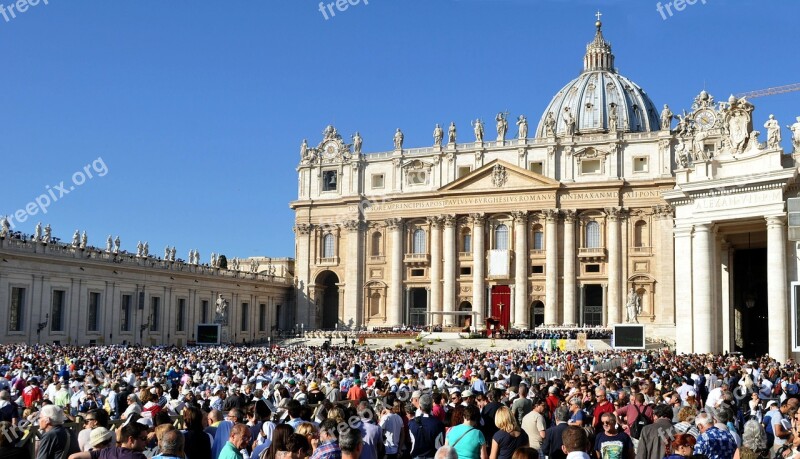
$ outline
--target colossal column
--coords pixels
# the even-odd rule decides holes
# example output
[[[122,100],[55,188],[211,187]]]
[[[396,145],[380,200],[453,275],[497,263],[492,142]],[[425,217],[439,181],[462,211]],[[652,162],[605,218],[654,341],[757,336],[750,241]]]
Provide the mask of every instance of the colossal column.
[[[621,291],[621,259],[620,236],[620,228],[621,210],[617,207],[611,207],[605,209],[608,219],[608,248],[609,252],[608,275],[608,325],[620,323],[621,319],[620,315],[622,298]]]
[[[456,217],[453,215],[445,215],[444,220],[443,252],[444,264],[443,299],[443,312],[455,312],[456,267],[457,256],[456,247]],[[451,315],[444,315],[444,323],[450,325],[457,323]]]
[[[692,317],[694,329],[698,331],[693,338],[694,347],[693,352],[703,354],[712,352],[712,336],[713,332],[711,303],[712,295],[713,254],[713,238],[710,224],[695,224],[694,229],[694,235],[692,239],[692,290],[693,310]],[[679,301],[681,297],[677,297]]]
[[[389,294],[389,306],[387,312],[387,326],[393,326],[403,324],[403,237],[403,221],[399,218],[386,219],[386,224],[391,234],[392,251],[391,260],[391,280]]]
[[[472,288],[473,298],[473,311],[477,312],[475,326],[484,327],[485,295],[485,256],[484,238],[485,216],[482,214],[470,214],[473,225],[473,284]]]
[[[548,325],[553,325],[558,324],[558,313],[557,309],[558,301],[558,252],[557,235],[558,209],[546,209],[544,213],[546,220],[545,234],[546,246],[546,261],[545,312],[544,323]]]
[[[363,326],[363,284],[362,279],[363,255],[362,251],[363,245],[363,223],[357,220],[350,220],[343,223],[347,238],[346,244],[347,250],[347,258],[345,264],[345,278],[344,315],[343,319],[346,324],[352,323],[356,326]]]
[[[563,305],[564,311],[563,319],[564,324],[578,324],[575,315],[575,298],[576,286],[575,263],[575,222],[576,212],[573,210],[564,210],[564,249],[563,285],[564,293],[563,292],[564,301]]]
[[[789,323],[787,299],[787,288],[786,243],[785,216],[771,216],[766,218],[767,222],[767,266],[768,278],[767,282],[768,304],[769,356],[780,362],[785,362],[788,356],[789,338]]]
[[[529,328],[527,311],[528,303],[527,289],[528,285],[528,270],[529,260],[527,244],[527,237],[528,211],[518,211],[511,213],[514,219],[515,259],[515,266],[514,277],[515,281],[514,290],[514,327],[518,329],[525,329]]]
[[[294,228],[296,236],[296,294],[297,316],[301,323],[308,323],[310,328],[317,328],[321,326],[317,321],[316,314],[312,313],[312,308],[313,282],[310,278],[310,269],[313,264],[312,255],[310,251],[311,244],[310,237],[312,226],[308,224],[297,223]]]
[[[437,216],[427,218],[431,231],[431,255],[430,284],[429,299],[431,312],[443,312],[441,291],[442,289],[441,279],[442,265],[442,245],[441,247],[442,231],[441,226],[443,217]],[[431,317],[433,325],[442,325],[442,314],[433,314]]]
[[[693,335],[692,274],[693,270],[692,261],[692,227],[680,227],[674,229],[674,264],[675,280],[674,285],[676,302],[675,306],[676,314],[675,318],[676,330],[676,353],[693,353]]]

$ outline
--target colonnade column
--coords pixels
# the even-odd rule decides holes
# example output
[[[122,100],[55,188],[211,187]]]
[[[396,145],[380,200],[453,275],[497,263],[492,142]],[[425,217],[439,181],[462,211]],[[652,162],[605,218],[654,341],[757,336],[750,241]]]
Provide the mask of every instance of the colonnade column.
[[[575,296],[576,286],[575,263],[575,224],[576,212],[573,210],[563,210],[564,218],[564,250],[563,255],[564,259],[563,276],[563,291],[564,324],[578,324],[575,315]]]
[[[443,299],[443,306],[442,310],[445,312],[455,312],[456,263],[458,255],[456,251],[456,239],[455,235],[456,229],[456,219],[454,215],[445,215],[444,220],[443,250],[444,266]],[[444,324],[451,325],[454,323],[453,316],[449,315],[444,315]]]
[[[693,353],[693,329],[692,280],[693,267],[692,262],[692,227],[675,228],[674,233],[674,284],[676,303],[675,301],[676,353]]]
[[[402,315],[403,307],[403,236],[402,232],[403,226],[403,221],[399,218],[392,218],[386,220],[387,227],[390,231],[391,235],[392,252],[391,259],[391,280],[389,294],[389,306],[387,312],[387,325],[392,326],[404,324],[404,320]]]
[[[431,244],[430,281],[430,312],[443,312],[441,291],[442,251],[441,241],[442,235],[442,231],[441,227],[442,221],[442,217],[438,216],[428,217],[431,233]],[[431,314],[431,324],[436,325],[440,325],[443,323],[441,314]]]
[[[312,258],[310,237],[312,225],[299,223],[295,225],[294,230],[296,237],[296,274],[297,280],[295,302],[299,318],[303,318],[308,323],[310,328],[318,328],[322,325],[316,321],[316,315],[312,314],[313,300],[312,302],[313,288],[313,282],[310,278],[310,271],[309,267],[313,265]]]
[[[694,348],[692,352],[704,354],[712,352],[712,307],[711,303],[712,293],[713,240],[710,224],[696,224],[694,228],[694,234],[692,240],[692,293],[693,312],[692,317],[694,328],[699,331],[693,337]]]
[[[789,321],[787,299],[787,286],[786,246],[787,242],[786,235],[786,225],[784,216],[771,216],[766,218],[767,224],[767,272],[768,316],[769,356],[780,362],[785,362],[788,356],[789,328]]]
[[[529,329],[527,307],[528,268],[529,262],[527,238],[528,211],[518,211],[512,213],[514,220],[515,258],[514,285],[514,315],[513,317],[514,327],[518,329]]]
[[[553,325],[558,324],[558,313],[557,309],[558,301],[558,255],[557,232],[557,226],[559,211],[556,209],[546,209],[544,213],[546,220],[545,232],[546,248],[546,268],[545,305],[544,324],[549,325]]]
[[[478,323],[474,325],[480,327],[484,327],[485,295],[485,248],[484,244],[485,216],[482,214],[471,214],[471,220],[473,224],[473,285],[472,287],[473,301],[472,309],[477,312],[476,319]]]
[[[608,266],[608,320],[607,325],[613,325],[621,322],[621,304],[622,300],[621,289],[621,260],[620,237],[620,226],[621,212],[620,208],[615,207],[605,208],[608,218],[608,257],[609,261]]]
[[[348,257],[345,266],[345,280],[346,286],[344,300],[344,314],[343,319],[345,323],[351,323],[355,326],[359,326],[364,325],[364,310],[362,306],[363,293],[362,270],[362,250],[363,223],[357,220],[345,221],[343,225],[346,230],[347,240],[346,244]]]

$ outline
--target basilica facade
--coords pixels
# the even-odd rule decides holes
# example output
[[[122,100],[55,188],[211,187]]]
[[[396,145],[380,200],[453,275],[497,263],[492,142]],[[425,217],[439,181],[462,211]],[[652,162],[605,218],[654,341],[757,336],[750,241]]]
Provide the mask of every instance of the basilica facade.
[[[641,87],[616,71],[611,46],[605,39],[598,20],[594,39],[586,46],[583,72],[558,92],[529,131],[527,116],[497,113],[492,124],[475,119],[467,129],[448,122],[433,128],[433,146],[407,149],[401,128],[395,133],[393,151],[364,154],[359,132],[346,141],[333,125],[326,128],[316,145],[303,141],[298,172],[298,199],[290,204],[295,213],[297,321],[321,329],[440,325],[452,329],[475,328],[529,329],[543,324],[592,326],[631,322],[645,324],[647,336],[675,341],[680,352],[763,351],[784,359],[794,347],[790,286],[797,280],[796,244],[787,239],[785,201],[796,194],[796,160],[780,148],[780,127],[774,119],[767,120],[764,142],[759,142],[750,102],[735,98],[719,103],[702,91],[682,116],[675,116],[666,104],[659,109]],[[800,138],[800,122],[792,128]]]

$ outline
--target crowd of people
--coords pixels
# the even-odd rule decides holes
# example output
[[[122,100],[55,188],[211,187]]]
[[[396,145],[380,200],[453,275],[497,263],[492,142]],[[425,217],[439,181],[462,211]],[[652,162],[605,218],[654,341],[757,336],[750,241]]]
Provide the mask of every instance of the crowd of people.
[[[751,361],[737,355],[678,355],[665,351],[558,351],[387,349],[332,346],[326,349],[305,346],[168,348],[114,346],[92,347],[0,345],[0,459],[301,459],[378,458],[401,459],[507,459],[548,458],[649,459],[694,457],[715,459],[800,458],[799,367],[793,362],[778,363],[765,356]],[[560,377],[541,378],[542,370],[557,371]]]

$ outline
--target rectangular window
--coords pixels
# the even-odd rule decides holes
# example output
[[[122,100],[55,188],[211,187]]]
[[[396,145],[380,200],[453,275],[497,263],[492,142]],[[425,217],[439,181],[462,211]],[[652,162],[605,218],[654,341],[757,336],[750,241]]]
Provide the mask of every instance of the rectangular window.
[[[471,167],[469,166],[458,166],[457,178],[461,178],[467,175],[471,172]]]
[[[266,330],[266,304],[260,304],[259,307],[259,331],[262,332]]]
[[[63,331],[63,323],[65,308],[66,291],[62,290],[53,290],[52,295],[52,300],[50,318],[50,325],[51,331],[58,332]]]
[[[409,186],[420,185],[428,185],[428,174],[427,170],[421,169],[417,169],[415,170],[408,170],[406,174],[407,174],[407,183]]]
[[[373,174],[371,177],[371,184],[373,189],[383,189],[384,187],[384,174]]]
[[[87,331],[96,332],[99,328],[100,300],[100,292],[89,292],[88,316],[87,319]]]
[[[598,264],[589,264],[585,266],[585,269],[586,273],[600,273],[600,265]]]
[[[529,170],[533,172],[538,174],[543,175],[543,162],[539,161],[537,162],[530,162],[529,165]]]
[[[585,160],[581,162],[581,174],[601,174],[601,160]]]
[[[23,331],[24,317],[24,310],[26,298],[26,289],[22,287],[12,287],[11,292],[11,297],[9,315],[9,331]]]
[[[131,319],[131,311],[133,300],[133,296],[129,294],[123,294],[121,300],[121,316],[120,331],[125,332],[131,331]]]
[[[176,325],[176,331],[181,332],[185,331],[186,304],[186,299],[182,298],[178,298],[178,307]]]
[[[208,323],[209,301],[207,300],[202,300],[201,303],[201,323],[206,324]]]
[[[648,157],[634,157],[633,160],[633,168],[634,172],[648,172]]]
[[[542,265],[533,265],[532,267],[531,265],[531,270],[532,274],[544,274],[544,266]]]
[[[411,276],[414,277],[423,277],[425,274],[425,270],[423,269],[411,269]]]
[[[541,231],[534,231],[533,238],[533,249],[536,250],[542,250],[544,249],[543,242],[543,232]]]
[[[471,275],[471,267],[461,267],[460,270],[460,274],[463,276],[467,276]]]
[[[338,183],[337,171],[333,170],[329,170],[327,171],[323,171],[322,176],[323,183],[322,184],[322,191],[336,191],[338,188]]]
[[[160,305],[160,297],[151,297],[151,302],[150,315],[149,320],[150,326],[149,328],[151,332],[158,331],[159,329]]]
[[[248,329],[249,309],[249,303],[242,303],[241,306],[241,331],[247,331]]]

